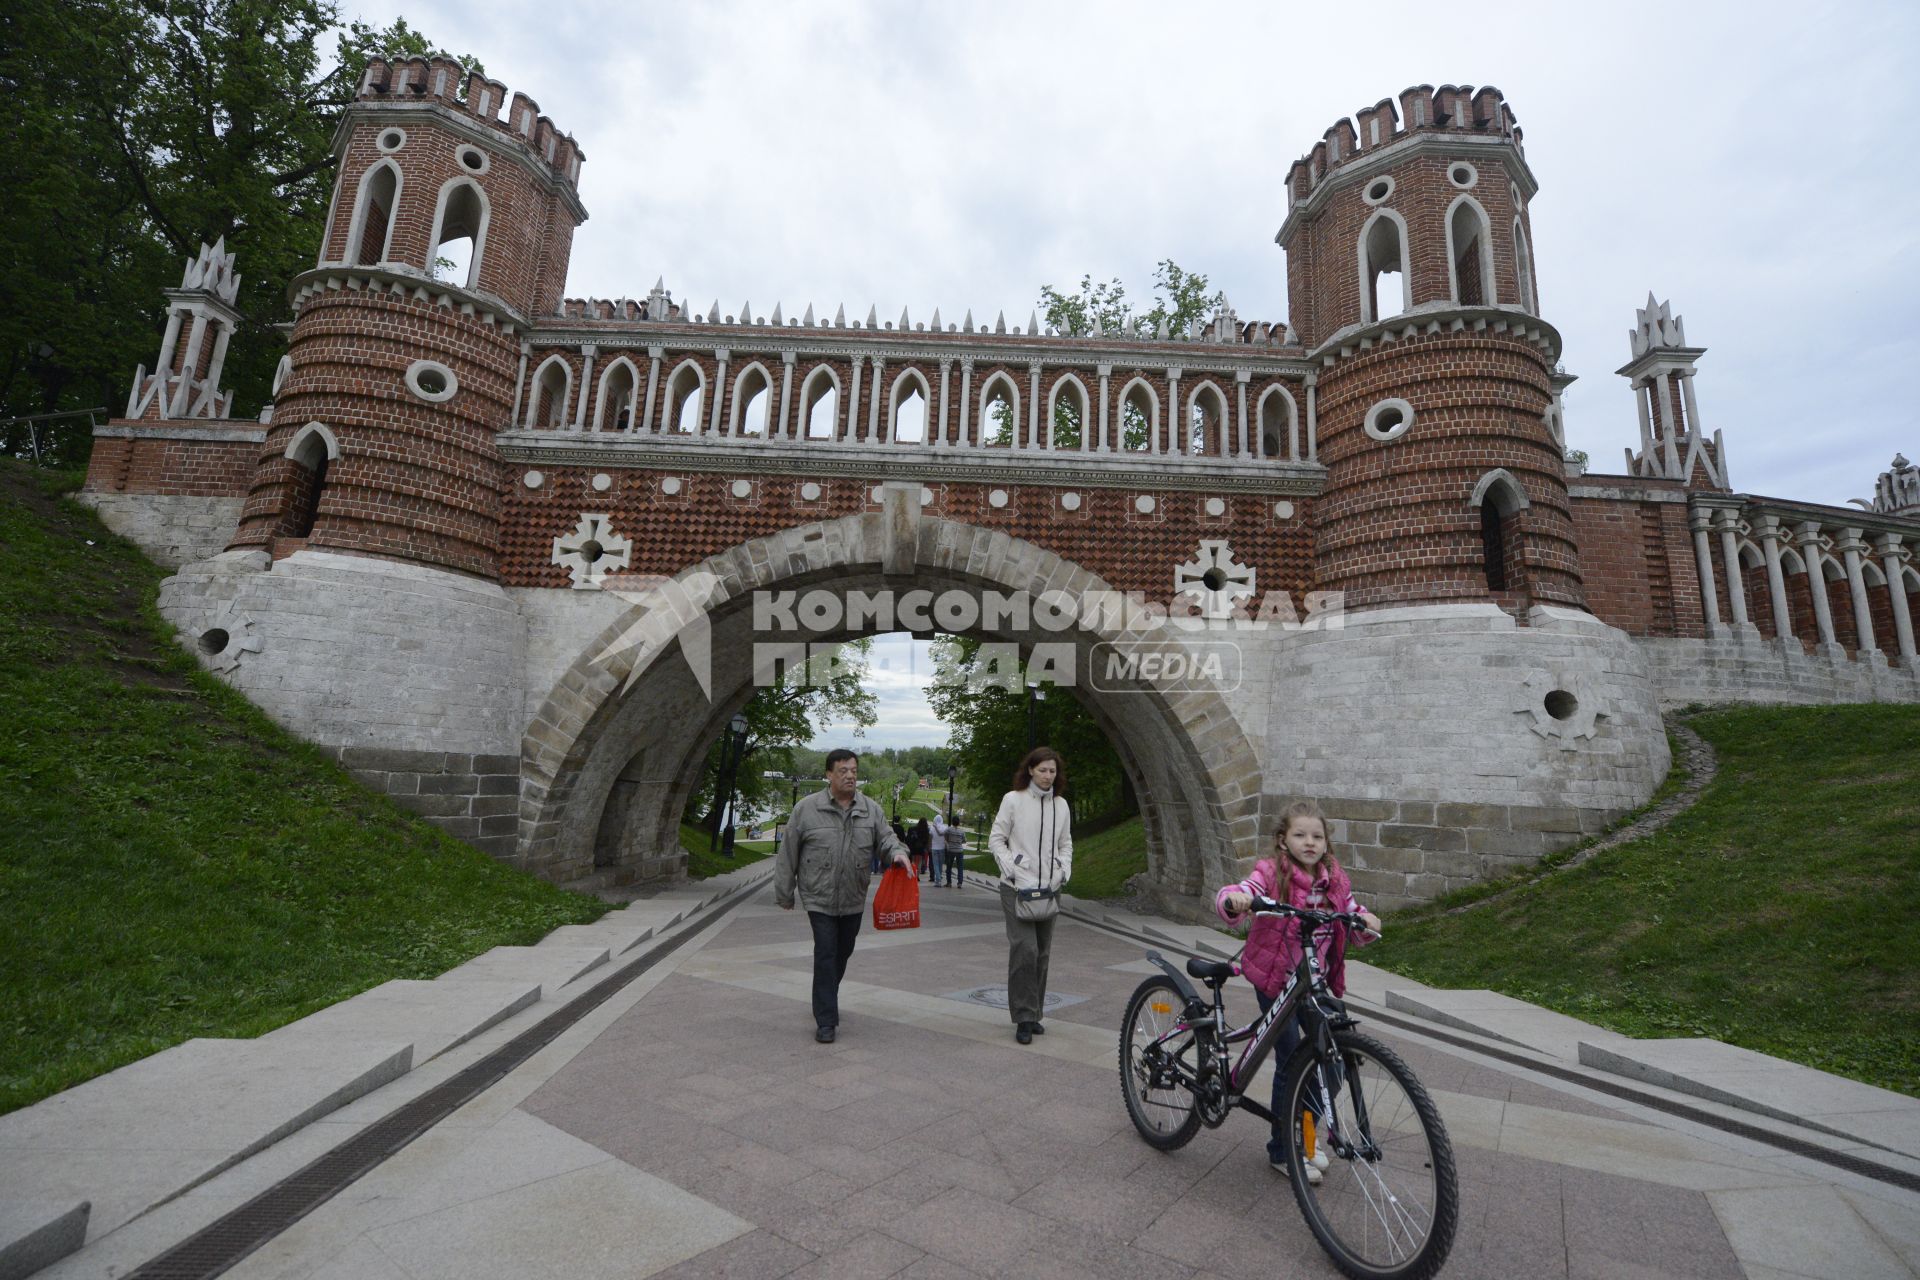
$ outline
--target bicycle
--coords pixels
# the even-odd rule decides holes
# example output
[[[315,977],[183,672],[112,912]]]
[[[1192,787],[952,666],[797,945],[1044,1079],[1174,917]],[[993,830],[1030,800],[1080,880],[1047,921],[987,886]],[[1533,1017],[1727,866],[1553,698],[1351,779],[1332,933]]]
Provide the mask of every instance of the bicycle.
[[[1225,982],[1239,971],[1237,960],[1189,959],[1184,975],[1155,950],[1146,957],[1165,972],[1143,981],[1127,1005],[1120,1037],[1120,1079],[1128,1112],[1143,1140],[1163,1151],[1187,1144],[1202,1126],[1217,1129],[1236,1108],[1274,1122],[1268,1108],[1246,1096],[1287,1019],[1300,1012],[1304,1035],[1283,1069],[1289,1139],[1287,1165],[1295,1198],[1313,1234],[1343,1273],[1358,1280],[1422,1280],[1439,1272],[1451,1247],[1459,1215],[1454,1158],[1444,1125],[1428,1093],[1397,1053],[1355,1029],[1358,1023],[1327,987],[1314,942],[1321,932],[1336,923],[1364,928],[1360,916],[1300,908],[1255,896],[1252,912],[1300,920],[1302,958],[1282,992],[1260,1019],[1230,1031],[1222,996]],[[1309,1165],[1322,1150],[1329,1159],[1318,1182],[1309,1181]],[[1211,1003],[1186,980],[1189,975],[1211,989]]]

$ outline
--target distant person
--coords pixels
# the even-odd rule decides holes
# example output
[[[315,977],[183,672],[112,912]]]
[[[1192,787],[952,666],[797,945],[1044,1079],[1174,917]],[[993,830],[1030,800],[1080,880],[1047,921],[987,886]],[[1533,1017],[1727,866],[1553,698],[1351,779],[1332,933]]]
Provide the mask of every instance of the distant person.
[[[1001,873],[1000,892],[1009,944],[1007,993],[1009,1013],[1016,1026],[1016,1041],[1028,1045],[1035,1034],[1043,1034],[1042,1016],[1059,891],[1071,876],[1071,812],[1059,791],[1065,780],[1061,756],[1049,747],[1035,747],[1022,761],[991,825],[990,847]]]
[[[802,798],[793,809],[775,865],[774,885],[776,902],[782,909],[791,910],[797,897],[807,910],[815,943],[812,1003],[818,1043],[834,1043],[839,1019],[838,990],[854,947],[865,906],[872,869],[886,860],[900,866],[910,865],[905,849],[888,825],[881,805],[858,790],[858,755],[843,748],[828,752],[825,762],[827,788]]]
[[[917,875],[923,875],[930,880],[934,879],[933,864],[933,846],[932,833],[927,820],[922,818],[907,832],[906,845],[915,863]]]
[[[965,831],[960,825],[943,823],[940,828],[940,837],[944,851],[944,870],[945,884],[965,887]]]

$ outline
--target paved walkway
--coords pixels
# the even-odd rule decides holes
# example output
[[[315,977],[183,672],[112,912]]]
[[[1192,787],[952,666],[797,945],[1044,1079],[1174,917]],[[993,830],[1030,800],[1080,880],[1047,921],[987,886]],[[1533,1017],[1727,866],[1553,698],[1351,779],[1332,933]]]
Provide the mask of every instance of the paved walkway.
[[[810,946],[804,920],[757,894],[677,949],[499,1082],[228,1272],[248,1280],[861,1276],[1259,1277],[1336,1275],[1299,1216],[1286,1181],[1266,1167],[1263,1125],[1242,1114],[1171,1155],[1152,1151],[1135,1137],[1119,1097],[1114,1047],[1123,1004],[1145,970],[1141,944],[1110,927],[1149,924],[1167,937],[1197,943],[1206,932],[1101,914],[1104,923],[1061,921],[1051,988],[1069,999],[1030,1048],[1015,1043],[1005,1012],[965,998],[968,991],[1004,981],[1005,941],[997,901],[982,889],[925,889],[921,930],[861,936],[843,991],[839,1042],[815,1045],[809,1010]],[[1579,1064],[1579,1024],[1505,1001],[1434,992],[1356,964],[1352,997],[1369,1030],[1402,1052],[1434,1094],[1457,1149],[1464,1215],[1447,1274],[1465,1277],[1912,1277],[1920,1274],[1920,1194],[1520,1065],[1526,1061],[1805,1138],[1812,1131]],[[128,1270],[444,1079],[538,1013],[535,1005],[97,1240],[41,1274],[53,1280],[126,1275]],[[1920,1160],[1858,1138],[1821,1138],[1917,1173]]]

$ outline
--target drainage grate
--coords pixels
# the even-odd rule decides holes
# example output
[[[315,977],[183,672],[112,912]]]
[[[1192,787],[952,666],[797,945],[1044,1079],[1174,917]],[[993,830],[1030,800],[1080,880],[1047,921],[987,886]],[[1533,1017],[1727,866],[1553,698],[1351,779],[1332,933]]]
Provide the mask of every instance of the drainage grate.
[[[203,1280],[220,1275],[416,1139],[420,1135],[490,1087],[685,942],[709,928],[761,886],[744,886],[714,904],[711,913],[680,936],[658,943],[635,960],[599,981],[574,1002],[546,1017],[504,1045],[405,1104],[278,1183],[128,1274],[127,1280]]]

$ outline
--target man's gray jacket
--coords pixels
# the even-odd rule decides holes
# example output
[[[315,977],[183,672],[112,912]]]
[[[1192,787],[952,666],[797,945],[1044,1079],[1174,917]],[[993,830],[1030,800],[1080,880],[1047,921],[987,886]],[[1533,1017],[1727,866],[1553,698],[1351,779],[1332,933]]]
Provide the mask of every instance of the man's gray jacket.
[[[776,903],[783,908],[794,904],[797,884],[799,903],[807,910],[836,915],[858,914],[864,909],[874,856],[889,860],[895,852],[906,852],[887,822],[880,803],[858,791],[846,811],[834,803],[829,787],[800,799],[794,807],[776,861],[774,880]]]

